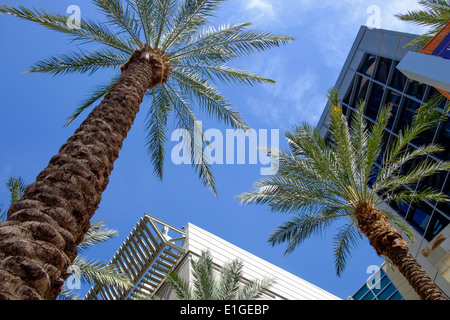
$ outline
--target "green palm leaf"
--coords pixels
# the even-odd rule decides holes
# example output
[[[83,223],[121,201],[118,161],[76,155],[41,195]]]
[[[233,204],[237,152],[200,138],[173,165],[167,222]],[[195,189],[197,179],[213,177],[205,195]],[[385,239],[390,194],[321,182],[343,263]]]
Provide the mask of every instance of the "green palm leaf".
[[[420,0],[419,4],[424,7],[424,10],[409,11],[405,14],[397,14],[396,17],[403,21],[411,22],[423,26],[427,26],[432,29],[407,44],[407,47],[415,47],[420,50],[436,33],[440,31],[443,26],[450,20],[450,1],[446,0]]]
[[[81,51],[77,52],[70,52],[47,58],[37,62],[30,68],[28,72],[37,72],[48,73],[52,75],[61,75],[75,73],[81,73],[79,74],[87,73],[90,75],[101,69],[111,68],[118,68],[121,64],[125,63],[127,59],[127,55],[120,51],[115,49],[105,48],[104,48],[90,52],[85,52]]]

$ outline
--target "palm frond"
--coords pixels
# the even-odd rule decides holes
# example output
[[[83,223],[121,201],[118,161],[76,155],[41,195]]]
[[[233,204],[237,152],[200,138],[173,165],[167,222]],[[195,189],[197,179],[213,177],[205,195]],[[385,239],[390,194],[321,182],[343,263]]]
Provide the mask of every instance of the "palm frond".
[[[154,10],[155,18],[155,24],[157,27],[156,37],[154,41],[154,47],[160,48],[160,42],[164,34],[166,34],[171,27],[171,18],[175,15],[177,8],[178,0],[155,0],[152,9]]]
[[[351,251],[357,244],[358,240],[362,240],[362,236],[360,232],[357,228],[354,223],[348,223],[338,228],[337,232],[334,237],[335,248],[334,249],[334,257],[336,272],[339,277],[346,267],[348,258],[351,256]]]
[[[366,195],[366,188],[370,173],[365,170],[367,168],[365,163],[366,155],[368,155],[370,146],[369,143],[369,134],[367,128],[367,121],[366,121],[362,111],[364,107],[364,104],[360,104],[357,108],[358,111],[353,113],[353,117],[351,120],[350,133],[352,144],[352,154],[354,154],[354,163],[356,167],[354,171],[355,176],[355,180],[358,185],[357,187],[363,197]]]
[[[121,289],[126,289],[130,288],[133,284],[132,282],[126,274],[121,272],[113,265],[103,263],[96,260],[87,260],[78,256],[74,259],[73,265],[78,267],[80,272],[81,278],[81,282],[86,283],[92,285],[98,284],[103,285],[111,285]]]
[[[121,75],[116,75],[107,83],[97,87],[91,92],[90,96],[86,98],[80,102],[80,106],[76,108],[68,118],[64,126],[68,126],[72,122],[84,111],[95,104],[98,101],[106,95],[117,81]]]
[[[193,295],[191,292],[190,285],[188,281],[186,281],[179,276],[176,272],[170,272],[166,278],[167,282],[174,291],[178,299],[183,300],[191,300],[193,299]]]
[[[355,160],[354,148],[347,121],[345,117],[342,113],[342,109],[338,101],[337,94],[338,94],[337,90],[329,90],[329,101],[331,104],[331,108],[329,126],[329,132],[331,141],[337,141],[340,143],[330,144],[330,148],[335,155],[336,163],[337,164],[336,169],[339,173],[340,180],[347,186],[348,189],[350,186],[359,198],[361,197],[360,192],[361,192],[359,183],[357,183],[358,169]],[[357,199],[353,199],[355,202]]]
[[[0,204],[0,222],[2,222],[6,221],[7,214],[7,210],[3,210],[3,204]]]
[[[133,13],[127,8],[129,7],[124,7],[120,0],[93,0],[93,2],[105,15],[109,20],[109,24],[113,26],[119,27],[124,32],[132,38],[131,42],[136,45],[136,49],[142,48],[144,46],[140,39],[141,24],[137,23],[137,20]]]
[[[435,202],[450,202],[450,199],[444,194],[431,188],[422,188],[417,190],[410,190],[408,189],[402,190],[393,194],[389,195],[388,199],[394,201],[398,203],[408,203],[412,202],[417,203],[427,201],[432,203]]]
[[[251,29],[245,30],[251,24],[247,23],[233,24],[223,25],[218,28],[210,27],[205,29],[198,35],[193,38],[185,45],[176,51],[169,54],[169,59],[185,59],[189,62],[204,62],[200,59],[207,57],[210,62],[226,62],[229,58],[242,57],[252,53],[265,51],[271,48],[278,47],[292,41],[293,37],[275,35],[268,32]]]
[[[404,131],[400,130],[398,136],[391,145],[385,157],[384,161],[387,166],[397,161],[400,156],[404,153],[408,144],[414,140],[423,132],[437,125],[440,121],[444,121],[446,118],[445,114],[448,112],[448,105],[443,114],[437,110],[432,102],[425,104],[418,109],[417,113],[414,117],[411,125],[404,128]]]
[[[79,300],[80,298],[79,294],[73,290],[68,289],[64,286],[63,286],[60,293],[57,297],[57,300]]]
[[[193,271],[193,277],[194,295],[197,300],[211,300],[215,297],[214,293],[216,285],[214,277],[214,270],[212,267],[212,257],[210,251],[202,251],[201,255],[197,261],[192,260],[191,264]]]
[[[316,180],[321,182],[322,187],[325,187],[328,192],[336,197],[338,196],[344,199],[351,204],[354,195],[350,191],[348,177],[342,178],[342,174],[346,170],[339,162],[339,158],[331,147],[327,146],[317,130],[306,124],[302,124],[302,126],[295,127],[292,134],[288,132],[284,135],[288,138],[289,148],[295,152],[295,156],[299,158],[299,162],[303,162],[311,168],[311,174],[307,176],[311,178],[313,174],[317,177]]]
[[[115,237],[117,237],[118,231],[105,228],[106,222],[104,221],[91,222],[90,228],[85,235],[83,240],[77,247],[79,252],[84,252],[91,247],[105,242]]]
[[[450,19],[450,2],[447,0],[422,0],[418,3],[423,6],[425,10],[408,11],[404,14],[395,14],[396,17],[403,21],[411,22],[418,25],[430,27],[432,29],[413,40],[406,45],[406,47],[415,47],[417,50],[423,47],[433,36],[439,32]]]
[[[98,23],[88,19],[81,19],[80,24],[80,28],[76,28],[70,27],[67,23],[69,17],[58,13],[52,13],[48,11],[33,8],[29,9],[20,4],[15,7],[10,6],[6,4],[0,4],[0,14],[6,14],[16,16],[23,19],[37,23],[49,29],[71,35],[76,40],[81,40],[86,42],[90,42],[94,41],[130,54],[132,54],[134,50],[129,45],[126,40],[121,38],[114,32]]]
[[[262,297],[263,293],[272,285],[275,283],[275,280],[271,278],[264,278],[260,280],[255,280],[245,283],[245,286],[239,291],[238,295],[237,300],[256,300]]]
[[[26,183],[24,181],[22,177],[10,177],[7,182],[6,185],[10,193],[10,206],[19,200],[22,196],[24,192],[26,187]]]
[[[145,43],[149,45],[150,47],[154,47],[153,43],[156,38],[155,33],[155,15],[153,14],[153,10],[154,2],[158,1],[160,0],[126,0],[127,4],[134,10],[138,17],[140,21],[142,32],[144,35]]]
[[[372,188],[374,193],[378,193],[383,190],[387,188],[397,176],[401,174],[401,168],[407,163],[424,156],[428,154],[432,154],[444,150],[440,146],[433,144],[419,147],[417,149],[411,150],[406,150],[401,154],[397,157],[397,161],[393,162],[391,161],[382,163],[382,166],[375,182]]]
[[[81,50],[78,52],[70,52],[58,55],[59,56],[52,56],[36,62],[27,72],[33,73],[36,72],[48,73],[54,75],[62,75],[76,73],[82,74],[87,73],[90,75],[101,69],[112,68],[110,67],[116,68],[127,61],[127,55],[118,50],[109,48],[103,48],[90,52],[85,52]]]
[[[214,12],[224,0],[186,0],[179,8],[176,16],[174,17],[172,26],[170,30],[168,30],[161,42],[161,46],[162,50],[166,50],[175,43],[181,43],[186,41],[197,29],[208,21],[208,17],[212,16]]]
[[[189,132],[191,139],[191,147],[190,145],[191,153],[192,165],[198,173],[202,183],[212,191],[216,196],[217,193],[211,165],[205,157],[204,148],[204,144],[206,140],[204,136],[204,133],[189,104],[181,92],[178,92],[166,83],[161,87],[163,87],[168,98],[171,102],[179,122],[180,127],[185,129]]]
[[[256,84],[277,84],[276,81],[271,79],[262,77],[251,72],[230,67],[225,64],[215,64],[211,65],[199,64],[176,64],[172,67],[179,68],[185,68],[188,70],[192,70],[199,73],[212,79],[216,78],[221,82],[229,84],[248,85],[252,86]]]
[[[208,80],[203,80],[199,75],[194,72],[186,70],[173,70],[172,78],[176,81],[181,93],[191,98],[191,100],[197,100],[199,107],[207,112],[209,116],[217,118],[220,121],[234,128],[246,130],[249,128],[248,127],[243,120],[241,116],[220,93]]]
[[[287,243],[287,247],[285,251],[285,254],[291,253],[292,251],[307,239],[314,235],[319,235],[324,233],[331,225],[335,221],[340,218],[348,216],[348,213],[338,208],[330,208],[318,213],[305,213],[297,214],[273,231],[268,240],[268,241],[272,246]]]
[[[440,28],[446,24],[450,19],[450,2],[446,0],[422,0],[418,2],[426,9],[424,10],[409,11],[405,14],[397,14],[396,16],[400,19],[404,21],[412,22],[416,24],[424,26],[428,26]]]
[[[236,300],[239,292],[239,287],[242,276],[243,268],[244,266],[242,260],[236,259],[224,265],[221,271],[220,280],[217,291],[218,297],[221,300]]]
[[[165,156],[164,155],[165,146],[167,142],[167,138],[166,134],[168,115],[172,107],[171,102],[167,94],[160,91],[165,91],[162,86],[158,86],[152,91],[148,93],[152,100],[151,103],[152,105],[148,112],[145,126],[147,134],[146,139],[146,144],[147,152],[150,156],[154,168],[154,172],[158,178],[162,180],[163,176],[164,160]]]

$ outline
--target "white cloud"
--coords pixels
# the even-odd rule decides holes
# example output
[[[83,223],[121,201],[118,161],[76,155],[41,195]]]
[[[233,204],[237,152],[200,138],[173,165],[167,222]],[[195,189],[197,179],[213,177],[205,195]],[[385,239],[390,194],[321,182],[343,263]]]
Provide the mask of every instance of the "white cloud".
[[[326,103],[326,90],[333,85],[346,58],[361,25],[367,25],[372,14],[368,9],[372,6],[379,8],[380,18],[380,28],[397,31],[413,33],[424,33],[426,29],[400,20],[394,15],[422,8],[416,0],[321,0],[231,0],[235,9],[231,12],[232,19],[250,21],[266,29],[294,36],[298,39],[281,51],[270,52],[270,63],[267,58],[252,57],[247,67],[258,74],[274,79],[279,83],[279,87],[267,87],[261,95],[246,98],[246,102],[255,115],[262,121],[281,128],[286,128],[304,121],[313,124],[317,122]]]
[[[277,86],[271,86],[261,90],[264,93],[246,97],[246,104],[255,116],[262,122],[276,128],[290,129],[294,124],[298,124],[302,122],[307,122],[314,125],[319,119],[322,110],[326,102],[326,94],[320,91],[320,77],[311,69],[302,70],[304,69],[289,70],[289,65],[280,65],[281,61],[271,60],[271,68],[270,77],[276,80],[280,84]]]

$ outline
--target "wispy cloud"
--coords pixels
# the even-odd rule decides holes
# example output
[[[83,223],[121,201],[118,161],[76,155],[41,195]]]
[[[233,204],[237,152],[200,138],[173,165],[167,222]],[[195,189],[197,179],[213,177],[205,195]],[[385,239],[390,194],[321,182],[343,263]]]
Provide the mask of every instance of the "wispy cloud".
[[[265,0],[247,0],[246,3],[246,10],[250,11],[253,16],[254,19],[259,20],[271,20],[275,19],[275,12],[271,1]]]
[[[367,25],[373,13],[367,9],[375,7],[379,10],[379,26],[383,29],[420,34],[426,32],[425,28],[401,21],[394,15],[421,8],[417,0],[321,0],[229,0],[234,8],[229,17],[239,21],[252,21],[256,26],[294,36],[298,39],[288,47],[276,52],[270,52],[270,63],[266,59],[252,58],[247,67],[259,74],[276,80],[280,85],[276,88],[265,88],[260,96],[246,97],[246,102],[255,115],[263,122],[283,128],[305,121],[313,124],[317,122],[326,103],[326,90],[333,85],[345,60],[361,25]]]
[[[318,121],[321,113],[321,109],[325,106],[326,100],[326,95],[321,89],[321,80],[319,76],[312,67],[308,67],[299,65],[292,69],[292,64],[286,63],[286,59],[282,56],[272,56],[269,63],[264,64],[264,60],[259,60],[256,64],[256,71],[263,70],[265,75],[277,81],[279,85],[261,88],[259,93],[245,98],[245,103],[258,120],[274,128],[290,129],[294,125],[303,122],[314,124]]]

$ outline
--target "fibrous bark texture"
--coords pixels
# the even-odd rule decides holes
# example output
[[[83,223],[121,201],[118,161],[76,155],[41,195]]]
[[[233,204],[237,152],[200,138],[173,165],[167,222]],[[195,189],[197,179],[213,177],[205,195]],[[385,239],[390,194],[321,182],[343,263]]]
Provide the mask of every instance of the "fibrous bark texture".
[[[366,203],[362,203],[357,206],[355,213],[360,230],[368,237],[370,243],[379,255],[389,258],[407,280],[422,300],[447,300],[446,298],[414,257],[409,252],[409,246],[407,242],[403,240],[400,232],[391,225],[386,215],[381,211]]]
[[[77,246],[90,226],[89,222],[100,202],[102,193],[107,186],[114,162],[118,157],[123,142],[134,120],[146,90],[166,80],[170,70],[168,59],[163,52],[146,47],[135,52],[126,64],[122,66],[122,75],[106,96],[61,148],[32,184],[27,187],[21,200],[11,206],[7,215],[7,221],[0,224],[0,299],[55,299],[62,287],[64,280],[70,275],[66,272],[77,254]]]

